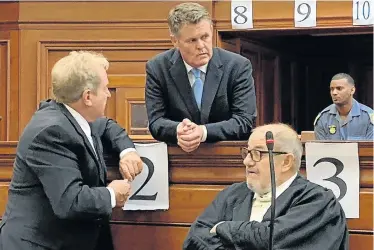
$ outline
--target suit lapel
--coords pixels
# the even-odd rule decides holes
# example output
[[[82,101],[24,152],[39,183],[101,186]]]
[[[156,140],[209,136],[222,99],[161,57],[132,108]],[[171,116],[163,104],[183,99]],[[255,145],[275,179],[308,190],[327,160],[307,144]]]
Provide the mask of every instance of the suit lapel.
[[[179,51],[176,49],[170,61],[172,65],[170,69],[170,73],[178,90],[183,101],[187,107],[188,110],[191,115],[193,121],[199,123],[200,123],[200,113],[196,103],[188,77],[185,66]]]
[[[254,193],[251,191],[249,191],[247,196],[246,197],[243,201],[243,202],[239,204],[234,208],[233,213],[233,221],[247,221],[249,220],[252,206],[252,201]]]
[[[88,140],[87,137],[83,131],[81,127],[74,118],[71,114],[62,103],[57,103],[53,101],[54,103],[57,107],[69,120],[77,132],[82,138],[83,142],[98,166],[100,166],[100,163],[96,156],[95,152],[91,144]]]
[[[210,111],[212,106],[213,101],[216,95],[223,73],[222,68],[222,64],[217,51],[214,48],[213,52],[213,56],[210,61],[208,65],[206,77],[204,82],[204,86],[202,99],[201,116],[201,123],[204,124],[208,123]]]

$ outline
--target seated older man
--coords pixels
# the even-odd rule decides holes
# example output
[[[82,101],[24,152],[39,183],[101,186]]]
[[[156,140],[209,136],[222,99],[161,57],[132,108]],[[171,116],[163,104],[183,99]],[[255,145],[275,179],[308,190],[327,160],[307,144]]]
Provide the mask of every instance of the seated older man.
[[[274,226],[273,249],[304,250],[322,249],[327,250],[339,250],[348,249],[348,231],[344,212],[331,190],[322,187],[307,180],[298,173],[301,164],[302,146],[297,134],[292,128],[283,124],[272,124],[259,127],[253,130],[248,142],[248,148],[242,148],[243,163],[246,167],[246,182],[238,183],[232,185],[223,190],[203,213],[192,225],[183,247],[184,250],[233,249],[237,250],[252,249],[268,249],[269,242],[271,206],[271,188],[268,151],[266,145],[265,135],[267,131],[272,131],[274,135],[274,161],[276,181],[276,206]]]

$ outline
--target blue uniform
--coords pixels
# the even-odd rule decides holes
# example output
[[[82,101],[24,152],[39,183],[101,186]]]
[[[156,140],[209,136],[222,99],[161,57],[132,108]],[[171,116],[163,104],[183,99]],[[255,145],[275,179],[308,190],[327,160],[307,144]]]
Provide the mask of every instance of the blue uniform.
[[[360,103],[353,99],[353,105],[351,110],[345,120],[343,121],[340,116],[336,108],[335,103],[329,106],[319,113],[314,122],[314,128],[315,136],[317,140],[373,140],[373,130],[374,114],[372,109]]]

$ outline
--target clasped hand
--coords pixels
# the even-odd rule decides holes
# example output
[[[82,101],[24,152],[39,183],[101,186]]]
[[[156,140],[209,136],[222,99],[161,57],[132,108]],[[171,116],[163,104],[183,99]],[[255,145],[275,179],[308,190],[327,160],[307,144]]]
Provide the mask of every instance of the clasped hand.
[[[120,164],[119,162],[120,167],[119,169],[121,174],[124,179],[126,179],[130,182],[134,180],[136,176],[142,172],[143,167],[143,163],[140,157],[137,152],[127,152],[120,160]]]
[[[185,118],[182,122],[178,124],[177,129],[177,135],[178,145],[186,152],[191,152],[197,149],[200,145],[203,134],[203,129],[201,125],[200,126],[190,121],[189,119]]]

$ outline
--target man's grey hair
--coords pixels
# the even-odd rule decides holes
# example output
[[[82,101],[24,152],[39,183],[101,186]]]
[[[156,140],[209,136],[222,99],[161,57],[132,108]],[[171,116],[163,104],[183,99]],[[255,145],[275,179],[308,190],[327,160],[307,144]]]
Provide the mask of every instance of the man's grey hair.
[[[179,32],[184,25],[192,24],[196,24],[203,20],[207,20],[211,22],[211,18],[209,13],[206,8],[201,5],[197,3],[193,3],[189,2],[190,3],[183,3],[178,5],[171,10],[170,11],[168,17],[168,23],[169,29],[172,35],[178,36]]]
[[[52,70],[52,91],[56,101],[68,104],[78,101],[81,97],[83,92],[88,89],[95,93],[101,81],[99,69],[107,70],[109,67],[109,61],[101,54],[89,51],[71,51],[69,55],[62,58],[55,64]]]
[[[344,73],[337,73],[339,74],[335,74],[332,78],[331,81],[335,80],[346,79],[348,83],[354,86],[355,86],[355,82],[353,78],[348,74]]]
[[[301,165],[301,161],[303,150],[302,144],[296,131],[290,126],[286,124],[280,123],[273,123],[275,124],[270,124],[257,127],[252,130],[252,133],[259,132],[263,133],[265,140],[265,135],[267,131],[271,131],[273,133],[274,141],[274,151],[278,151],[290,153],[294,156],[294,168],[295,172],[299,171]]]

